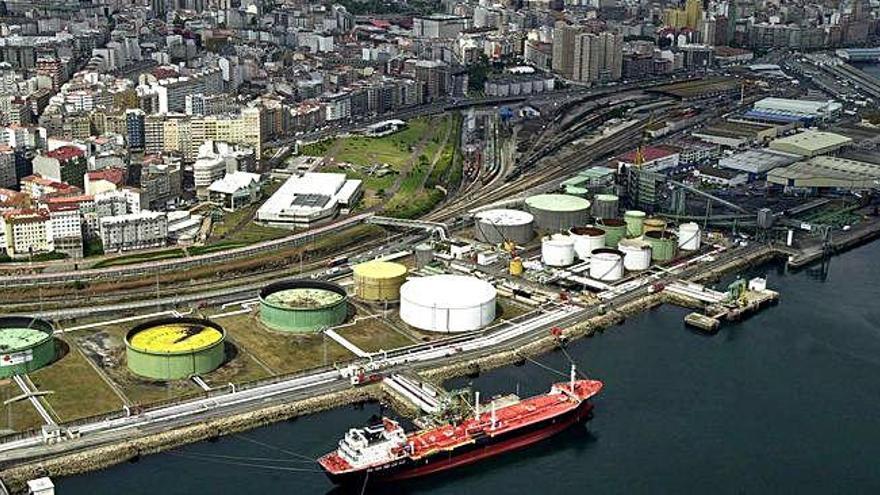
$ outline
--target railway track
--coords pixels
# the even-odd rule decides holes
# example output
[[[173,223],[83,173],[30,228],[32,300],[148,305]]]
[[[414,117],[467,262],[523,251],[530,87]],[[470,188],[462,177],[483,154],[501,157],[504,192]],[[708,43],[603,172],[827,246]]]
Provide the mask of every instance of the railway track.
[[[449,203],[441,210],[430,214],[424,219],[434,221],[446,221],[465,214],[475,207],[492,203],[512,197],[539,186],[564,178],[585,166],[584,156],[590,157],[591,161],[607,156],[630,146],[639,139],[646,122],[642,121],[598,143],[582,146],[576,146],[558,156],[542,158],[539,171],[514,179],[479,195],[471,194]]]
[[[95,294],[91,293],[75,294],[68,293],[19,302],[9,301],[4,302],[3,313],[11,313],[38,310],[49,310],[60,307],[73,307],[85,305],[95,306],[147,299],[151,302],[162,298],[173,297],[182,298],[196,294],[227,290],[229,295],[248,292],[252,286],[285,277],[308,276],[327,268],[327,260],[337,257],[351,257],[407,238],[407,233],[396,233],[380,239],[368,240],[354,247],[335,252],[330,256],[310,260],[302,264],[288,265],[281,268],[269,266],[238,275],[226,273],[220,280],[215,278],[192,280],[187,283],[174,285],[173,288],[164,287],[155,293],[149,288],[140,287]],[[240,292],[235,292],[233,288],[240,288]]]

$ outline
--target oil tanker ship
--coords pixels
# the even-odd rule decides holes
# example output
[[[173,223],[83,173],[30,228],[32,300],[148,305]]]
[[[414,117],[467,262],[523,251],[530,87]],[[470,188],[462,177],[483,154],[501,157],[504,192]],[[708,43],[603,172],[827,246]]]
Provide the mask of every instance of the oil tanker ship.
[[[340,441],[336,450],[321,457],[318,462],[332,482],[339,485],[362,484],[368,482],[389,482],[419,477],[474,463],[487,458],[530,445],[559,433],[572,425],[591,419],[593,406],[588,400],[600,391],[603,385],[600,381],[575,379],[575,370],[573,366],[569,382],[553,384],[548,393],[524,399],[512,395],[495,399],[483,406],[477,397],[471,413],[441,425],[408,433],[394,420],[384,418],[367,427],[350,429]]]

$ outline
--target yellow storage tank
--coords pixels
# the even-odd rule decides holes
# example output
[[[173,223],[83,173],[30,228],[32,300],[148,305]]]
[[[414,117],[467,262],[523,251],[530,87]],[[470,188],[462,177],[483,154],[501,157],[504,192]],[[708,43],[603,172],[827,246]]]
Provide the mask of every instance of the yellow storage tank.
[[[523,266],[522,259],[518,257],[511,258],[509,270],[511,275],[516,276],[520,276],[523,272]]]
[[[654,231],[665,232],[668,223],[664,220],[659,218],[649,218],[644,221],[643,228],[643,233]]]
[[[353,269],[356,297],[365,301],[390,302],[400,300],[400,287],[406,281],[407,269],[403,264],[381,261],[370,261],[361,264],[355,265]]]

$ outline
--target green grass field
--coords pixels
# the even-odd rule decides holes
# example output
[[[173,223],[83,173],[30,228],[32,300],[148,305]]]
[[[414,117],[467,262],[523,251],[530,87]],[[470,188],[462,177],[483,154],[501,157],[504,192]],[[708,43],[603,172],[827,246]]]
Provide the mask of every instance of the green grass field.
[[[91,268],[102,268],[116,266],[120,266],[145,262],[164,260],[184,257],[184,252],[180,247],[166,250],[146,253],[137,253],[109,258],[100,261],[94,264]]]
[[[44,368],[29,374],[35,385],[42,391],[53,391],[54,393],[46,396],[46,400],[62,421],[69,421],[122,409],[123,402],[89,364],[86,359],[78,350],[71,348],[68,353],[59,360]],[[71,381],[70,377],[77,377]]]

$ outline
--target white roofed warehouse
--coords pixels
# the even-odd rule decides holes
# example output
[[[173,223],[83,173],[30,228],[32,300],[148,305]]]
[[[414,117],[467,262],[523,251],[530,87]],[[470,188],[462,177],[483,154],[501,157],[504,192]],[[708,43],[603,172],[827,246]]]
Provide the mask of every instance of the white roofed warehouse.
[[[345,174],[335,173],[308,173],[291,176],[257,211],[257,221],[273,226],[286,227],[307,227],[333,218],[341,211],[347,211],[354,207],[362,194],[361,180],[346,179]]]
[[[208,188],[208,200],[227,211],[234,211],[249,205],[258,200],[261,183],[261,176],[258,174],[240,171],[236,171],[232,173],[228,173],[221,179],[215,180]]]
[[[880,187],[880,165],[836,157],[820,156],[785,167],[781,167],[768,172],[767,182],[783,186],[787,189],[816,189],[865,190]]]
[[[807,130],[790,136],[776,139],[770,143],[769,148],[776,151],[808,157],[831,153],[845,146],[850,145],[853,141],[851,138],[838,134],[827,132]]]
[[[756,112],[771,115],[776,115],[789,116],[811,120],[823,121],[835,117],[840,114],[842,108],[841,104],[833,100],[827,100],[817,101],[769,97],[758,101],[754,104],[753,109]]]

